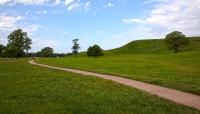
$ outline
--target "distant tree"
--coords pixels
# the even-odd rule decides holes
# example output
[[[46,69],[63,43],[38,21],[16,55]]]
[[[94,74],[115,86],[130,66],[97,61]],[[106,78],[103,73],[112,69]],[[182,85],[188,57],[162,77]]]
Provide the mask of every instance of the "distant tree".
[[[15,30],[11,33],[8,35],[8,47],[9,45],[8,49],[11,49],[17,51],[17,53],[16,51],[17,55],[12,55],[18,57],[24,56],[22,55],[26,52],[23,51],[29,52],[27,51],[32,48],[29,46],[33,43],[32,42],[30,38],[29,39],[28,34],[21,29],[16,29],[18,30]],[[15,48],[17,49],[12,49]]]
[[[89,56],[93,56],[94,54],[93,47],[91,45],[87,50],[87,55]]]
[[[103,51],[100,47],[101,46],[99,46],[95,44],[95,45],[92,46],[88,48],[87,53],[88,56],[95,56],[93,57],[103,56],[103,54],[104,56]]]
[[[78,44],[78,40],[80,39],[73,39],[75,40],[71,40],[73,41],[72,52],[73,54],[77,55],[78,53],[79,48],[80,50],[80,45]]]
[[[40,56],[45,57],[51,57],[53,54],[53,49],[49,47],[46,47],[42,49],[40,53]]]
[[[165,40],[166,44],[168,45],[170,49],[173,49],[175,53],[179,53],[178,52],[181,47],[185,47],[184,46],[189,44],[189,38],[186,38],[186,36],[180,32],[179,31],[176,31],[172,32],[166,35]]]
[[[5,48],[1,43],[0,45],[0,56]]]

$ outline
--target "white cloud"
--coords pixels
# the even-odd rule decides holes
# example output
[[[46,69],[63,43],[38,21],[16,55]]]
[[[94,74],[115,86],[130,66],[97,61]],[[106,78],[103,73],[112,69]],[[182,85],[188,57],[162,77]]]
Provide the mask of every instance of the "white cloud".
[[[122,19],[123,22],[128,24],[133,23],[145,23],[145,21],[140,19]]]
[[[3,5],[7,4],[11,5],[18,4],[31,5],[42,5],[49,2],[51,0],[0,0],[0,5]]]
[[[55,0],[55,5],[59,5],[61,2],[61,0]]]
[[[35,14],[47,14],[47,11],[46,10],[42,10],[40,11],[36,11]]]
[[[200,28],[200,8],[198,8],[200,5],[200,0],[193,0],[192,2],[188,0],[170,0],[167,2],[161,2],[155,5],[155,6],[150,13],[150,15],[145,18],[123,19],[122,21],[125,23],[138,23],[142,25],[146,25],[146,27],[150,27],[152,32],[156,34],[160,34],[162,36],[169,32],[176,30],[181,31],[187,35],[200,35],[199,26]]]
[[[36,31],[40,28],[44,28],[40,25],[38,24],[31,24],[31,25],[23,27],[24,31],[30,34],[31,34]]]
[[[81,5],[80,2],[79,4],[80,0],[76,1],[72,0],[65,0],[65,5],[67,6],[67,10],[70,11],[81,6]]]
[[[116,5],[110,2],[108,3],[105,5],[104,4],[104,8],[109,7],[114,7]]]
[[[68,11],[69,9],[69,11],[75,8],[77,8],[81,5],[80,4],[75,2],[75,3],[70,4],[67,8]]]
[[[31,51],[33,52],[34,50],[34,52],[39,51],[43,48],[46,47],[53,47],[53,48],[57,47],[57,43],[58,45],[57,41],[51,38],[46,39],[38,37],[33,37],[31,38],[33,43],[31,47],[32,47]]]
[[[85,3],[84,8],[85,11],[89,11],[89,6],[90,8],[91,2],[89,1]]]
[[[142,5],[152,4],[153,3],[164,2],[168,2],[170,0],[145,0],[145,1]]]
[[[25,21],[21,22],[23,21],[21,20],[25,20],[25,17],[19,16],[11,16],[6,13],[2,13],[4,14],[0,14],[0,31],[6,34],[3,36],[5,36],[11,32],[12,31],[18,28],[22,28],[23,30],[24,31],[28,33],[29,35],[33,35],[35,31],[36,32],[39,28],[41,28],[45,30],[47,29],[43,26],[38,24],[34,24],[26,23]]]
[[[97,34],[103,34],[107,31],[104,29],[102,30],[97,30]]]
[[[65,0],[65,5],[67,6],[74,2],[74,0]]]
[[[7,31],[9,31],[17,28],[17,22],[22,20],[25,19],[24,17],[20,16],[10,16],[5,13],[1,14],[0,15],[0,30]]]
[[[15,2],[13,3],[18,3],[28,5],[41,5],[50,1],[51,0],[12,0]]]
[[[0,5],[6,4],[12,1],[13,0],[0,0]]]

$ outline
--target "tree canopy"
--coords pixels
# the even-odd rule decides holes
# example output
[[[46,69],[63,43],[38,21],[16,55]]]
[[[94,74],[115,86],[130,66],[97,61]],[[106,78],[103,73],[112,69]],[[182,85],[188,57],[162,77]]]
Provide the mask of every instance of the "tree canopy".
[[[76,39],[72,40],[73,44],[72,49],[72,53],[76,55],[78,54],[78,50],[80,49],[80,45],[78,43],[79,39]]]
[[[23,51],[29,52],[27,51],[31,49],[32,40],[28,37],[28,34],[21,29],[16,29],[18,30],[15,30],[11,33],[8,35],[8,39],[7,50],[8,52],[8,49],[10,54],[14,54],[13,57],[20,57],[24,55],[22,54],[26,53]],[[15,50],[15,54],[14,52]]]
[[[53,49],[50,47],[46,47],[42,49],[39,53],[40,56],[43,57],[51,57],[53,54]]]
[[[172,32],[166,35],[165,40],[166,44],[168,45],[170,49],[173,49],[175,53],[179,53],[177,52],[181,49],[180,48],[184,47],[184,46],[189,44],[189,38],[185,38],[187,37],[183,34],[181,33],[183,32],[175,31],[173,32]]]
[[[89,47],[87,51],[87,55],[90,56],[98,57],[99,56],[103,56],[104,55],[102,49],[99,47],[101,46],[99,46],[95,44],[95,45]]]

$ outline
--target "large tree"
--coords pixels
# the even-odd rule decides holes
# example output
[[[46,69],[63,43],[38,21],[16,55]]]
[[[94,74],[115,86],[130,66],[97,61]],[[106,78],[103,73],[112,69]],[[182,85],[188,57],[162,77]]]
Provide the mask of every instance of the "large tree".
[[[53,54],[53,49],[50,47],[46,47],[42,49],[40,53],[39,51],[39,55],[43,57],[51,57]]]
[[[78,40],[80,39],[75,39],[71,41],[73,42],[72,50],[72,53],[76,55],[78,54],[78,50],[80,49],[80,45],[78,44]]]
[[[28,50],[32,48],[31,47],[32,41],[31,40],[28,36],[27,32],[23,32],[23,30],[21,29],[17,29],[15,30],[11,33],[8,35],[8,46],[12,47],[12,49],[14,48],[18,48],[13,50],[18,51],[15,53],[17,53],[16,57],[20,57],[21,56],[25,53],[24,51],[28,52]]]
[[[88,56],[95,56],[93,57],[103,56],[103,54],[104,56],[103,51],[100,47],[101,46],[99,46],[95,44],[95,45],[92,46],[88,48],[87,53]]]
[[[184,46],[189,44],[189,38],[185,38],[187,37],[183,34],[181,33],[183,32],[175,31],[173,32],[172,32],[166,35],[165,40],[166,44],[168,45],[170,49],[173,49],[175,53],[179,53],[177,52],[181,49],[180,48],[184,47]]]

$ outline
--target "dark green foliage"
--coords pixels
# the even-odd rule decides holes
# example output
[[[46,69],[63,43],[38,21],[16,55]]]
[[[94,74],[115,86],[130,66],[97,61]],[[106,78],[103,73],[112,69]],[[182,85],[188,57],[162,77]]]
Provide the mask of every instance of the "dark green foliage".
[[[93,57],[103,56],[104,55],[102,49],[99,47],[101,46],[99,46],[95,44],[95,45],[92,46],[88,48],[87,53],[88,56],[95,56]]]
[[[52,57],[53,53],[53,49],[50,47],[46,47],[44,48],[39,52],[37,54],[42,57]]]
[[[80,39],[75,39],[73,40],[72,53],[76,55],[78,54],[78,50],[80,49],[80,45],[78,44],[78,40]]]
[[[8,57],[15,58],[21,57],[23,54],[22,50],[21,50],[14,45],[7,45],[7,46],[4,51],[3,54],[4,57]]]
[[[177,53],[178,53],[179,49],[183,47],[184,47],[184,46],[189,44],[189,39],[185,37],[185,35],[178,31],[173,31],[175,32],[172,32],[166,35],[165,40],[166,44],[168,45],[170,49],[174,49],[174,52]]]
[[[24,48],[27,54],[29,52],[27,51],[31,49],[31,45],[32,43],[31,39],[27,38],[26,38],[24,42]]]
[[[90,46],[87,50],[87,54],[88,56],[92,56],[94,52],[93,53],[93,48]]]
[[[25,52],[24,51],[28,52],[28,50],[32,48],[29,46],[33,43],[32,42],[30,38],[29,39],[28,34],[21,29],[16,29],[18,30],[15,30],[11,33],[8,35],[8,43],[6,51],[10,51],[5,53],[10,54],[7,56],[16,57],[21,57],[23,56]],[[15,48],[17,49],[14,49]]]
[[[0,45],[0,56],[5,48],[1,43]]]

